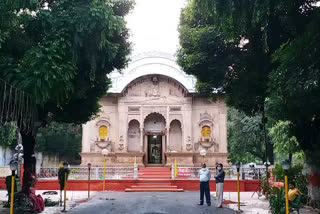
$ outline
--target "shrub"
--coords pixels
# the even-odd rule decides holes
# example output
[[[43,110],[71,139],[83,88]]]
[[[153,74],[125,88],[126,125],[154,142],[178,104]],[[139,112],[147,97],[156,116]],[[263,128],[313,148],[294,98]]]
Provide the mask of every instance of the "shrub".
[[[301,164],[296,164],[298,165],[293,165],[288,171],[288,182],[290,182],[292,181],[296,183],[296,186],[300,191],[303,195],[302,197],[302,201],[300,201],[304,204],[306,204],[308,200],[307,178],[307,176],[302,173],[303,167],[303,165]],[[284,172],[282,168],[280,163],[276,163],[275,168],[273,171],[273,173],[278,181],[284,181]]]
[[[272,214],[284,214],[285,212],[285,203],[284,192],[284,188],[279,188],[273,187],[269,196],[269,205]]]
[[[50,207],[59,205],[59,202],[57,201],[53,201],[49,198],[46,198],[44,201],[45,207]]]

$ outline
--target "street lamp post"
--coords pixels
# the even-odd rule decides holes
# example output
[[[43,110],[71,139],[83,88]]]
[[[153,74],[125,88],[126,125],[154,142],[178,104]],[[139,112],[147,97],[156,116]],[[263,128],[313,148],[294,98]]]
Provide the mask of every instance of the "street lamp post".
[[[64,172],[64,209],[61,211],[66,212],[66,197],[67,185],[67,181],[68,167],[69,169],[68,163],[64,162],[63,164]]]
[[[290,167],[290,163],[289,160],[285,159],[287,160],[284,160],[281,162],[282,166],[283,171],[284,169],[285,179],[285,194],[286,214],[289,214],[289,209],[288,194],[288,182],[287,171],[288,171]]]
[[[238,211],[240,211],[240,187],[239,174],[241,163],[239,162],[236,163],[237,173],[237,186],[238,200]]]
[[[22,180],[19,180],[22,178],[21,175],[21,166],[23,159],[23,145],[19,143],[18,144],[15,148],[16,152],[13,156],[13,159],[18,162],[17,173],[17,182],[16,180],[17,184],[17,190],[18,192],[21,187]],[[19,177],[20,179],[18,179]]]
[[[88,201],[90,198],[90,183],[91,169],[91,163],[89,163],[87,164],[88,168]]]
[[[207,150],[204,149],[200,150],[200,154],[202,157],[202,161],[204,164],[204,158],[206,155],[206,151]]]
[[[268,167],[270,166],[270,162],[269,161],[265,161],[267,162],[264,162],[264,166],[266,167],[266,181],[267,193],[268,195],[269,189],[269,174]]]
[[[11,161],[10,162],[10,168],[12,172],[11,187],[11,193],[10,208],[10,214],[13,214],[13,211],[14,197],[15,176],[15,172],[18,168],[18,162],[14,160],[13,160]]]
[[[103,149],[102,152],[103,157],[104,155],[104,161],[103,176],[103,191],[105,191],[105,181],[106,167],[106,156],[108,155],[109,151],[107,149]]]

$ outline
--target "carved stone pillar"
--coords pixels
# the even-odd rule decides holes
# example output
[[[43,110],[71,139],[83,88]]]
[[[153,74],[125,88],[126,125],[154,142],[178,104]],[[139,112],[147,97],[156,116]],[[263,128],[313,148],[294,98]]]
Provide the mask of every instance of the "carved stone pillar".
[[[169,132],[170,128],[170,123],[169,119],[170,121],[169,114],[170,108],[171,107],[167,106],[167,112],[166,127],[166,133],[167,143],[166,150],[167,152],[171,150],[170,147],[170,139],[169,135],[170,131]]]
[[[143,138],[144,134],[143,129],[144,128],[140,127],[140,152],[143,152]]]

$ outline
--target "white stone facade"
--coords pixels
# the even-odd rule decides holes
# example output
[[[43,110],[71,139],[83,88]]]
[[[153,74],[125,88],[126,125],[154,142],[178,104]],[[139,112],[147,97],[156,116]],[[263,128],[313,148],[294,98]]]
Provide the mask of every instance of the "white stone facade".
[[[115,71],[110,74],[112,85],[106,96],[101,99],[100,103],[102,107],[100,116],[83,125],[82,154],[82,166],[89,162],[100,167],[103,163],[103,157],[100,151],[105,148],[109,151],[107,158],[108,163],[112,165],[133,165],[135,158],[139,165],[150,166],[154,165],[169,166],[176,159],[179,165],[193,166],[198,165],[203,161],[198,151],[204,148],[208,151],[205,160],[210,166],[218,162],[227,163],[226,105],[223,100],[212,101],[198,97],[195,91],[195,78],[184,73],[176,63],[173,57],[158,53],[147,53],[133,58],[127,69],[120,73]],[[103,139],[99,137],[99,126],[107,126],[108,135]],[[203,137],[202,130],[204,126],[209,127],[208,136]]]

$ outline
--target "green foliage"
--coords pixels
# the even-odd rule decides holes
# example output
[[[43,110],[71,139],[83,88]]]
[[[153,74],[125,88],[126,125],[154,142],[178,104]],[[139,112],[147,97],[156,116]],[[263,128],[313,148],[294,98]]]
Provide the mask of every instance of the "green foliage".
[[[320,8],[316,6],[317,0],[249,1],[228,0],[224,1],[216,0],[190,0],[181,14],[179,30],[181,47],[178,54],[178,61],[182,68],[195,75],[201,83],[197,85],[204,86],[202,91],[209,97],[218,89],[224,96],[228,105],[245,112],[248,115],[253,115],[257,112],[266,112],[268,117],[273,121],[291,121],[289,138],[295,136],[301,148],[306,155],[306,161],[310,164],[320,166],[320,104],[319,100],[320,88],[320,72],[319,68],[320,51],[318,47],[320,42]],[[283,141],[277,141],[276,148],[281,156],[290,144],[281,145]],[[231,55],[222,59],[217,63],[214,59],[223,55],[225,52]],[[208,42],[208,48],[202,46]]]
[[[268,195],[269,195],[271,191],[271,187],[268,181],[268,184],[267,182],[266,175],[264,175],[260,177],[259,180],[259,190],[262,191],[263,194]],[[268,174],[268,178],[270,178],[269,172]]]
[[[47,7],[34,1],[23,1],[19,0],[1,2],[1,10],[0,19],[5,21],[0,24],[0,77],[32,94],[38,103],[39,120],[44,123],[49,119],[59,121],[79,123],[84,123],[99,111],[98,101],[106,92],[110,84],[107,74],[116,69],[121,69],[125,67],[127,62],[127,56],[130,51],[130,44],[127,40],[128,34],[124,17],[133,6],[133,1],[129,0],[113,1],[109,0],[75,1],[69,0],[49,1]]]
[[[33,118],[36,126],[44,126],[52,121],[78,124],[82,124],[93,118],[99,111],[100,106],[98,102],[106,93],[110,85],[110,79],[106,75],[115,70],[121,70],[126,66],[130,50],[129,35],[124,17],[133,6],[133,0],[123,0],[119,1],[111,0],[62,0],[56,1],[18,0],[12,1],[6,0],[0,2],[0,78],[30,94],[37,103],[33,106],[35,114]],[[28,186],[35,169],[33,159],[35,140],[35,133],[30,132],[22,132],[24,152],[25,167],[31,169],[31,172],[25,171],[24,176],[24,186]],[[23,122],[17,120],[17,126],[23,131]],[[5,111],[13,112],[13,107]],[[38,127],[33,129],[36,133]],[[31,108],[27,104],[25,108]]]
[[[45,198],[44,201],[45,208],[46,207],[51,207],[59,205],[59,201],[53,201],[49,198]]]
[[[0,126],[0,146],[9,147],[16,144],[15,143],[14,141],[16,138],[16,128],[17,128],[15,124],[13,123],[9,123],[3,126]]]
[[[278,67],[269,75],[270,107],[272,110],[272,116],[279,119],[286,120],[290,120],[292,124],[291,130],[298,140],[301,147],[304,151],[308,162],[315,165],[320,165],[320,146],[319,142],[320,136],[320,105],[318,99],[320,92],[320,85],[318,84],[320,80],[320,73],[319,69],[320,63],[320,52],[318,46],[320,39],[320,9],[316,8],[313,13],[309,18],[310,21],[304,27],[303,32],[290,41],[282,45],[273,55],[273,61]]]
[[[240,161],[245,163],[252,162],[262,162],[265,158],[265,149],[263,132],[261,129],[261,116],[257,115],[251,117],[245,115],[245,113],[238,111],[233,108],[228,108],[227,121],[228,147],[229,156],[229,160],[233,163]]]
[[[297,165],[293,165],[287,172],[288,180],[289,183],[293,181],[294,182],[296,183],[296,189],[297,187],[302,194],[303,194],[302,199],[302,203],[306,203],[308,199],[308,191],[307,184],[308,186],[307,176],[303,174],[303,165],[299,164],[295,164]],[[276,162],[275,167],[272,172],[275,176],[277,181],[284,181],[284,172],[280,163],[277,163]]]
[[[272,192],[272,193],[269,197],[269,203],[270,209],[272,214],[284,214],[285,212],[285,197],[284,188],[279,188],[273,187]]]
[[[281,160],[288,158],[289,158],[291,163],[292,156],[295,152],[299,152],[300,148],[297,140],[296,137],[291,135],[290,131],[290,127],[293,124],[289,121],[278,121],[269,131],[269,135],[271,136],[273,143],[274,151],[277,155],[277,157]]]
[[[14,197],[14,212],[20,214],[27,213],[31,212],[33,205],[33,204],[29,199],[29,198],[27,194],[16,193]]]
[[[61,158],[68,159],[74,162],[80,159],[79,153],[81,152],[81,139],[82,135],[81,126],[77,125],[61,123],[53,122],[48,126],[40,129],[38,133],[36,138],[37,142],[35,149],[36,151],[43,152],[50,154],[58,154]]]

